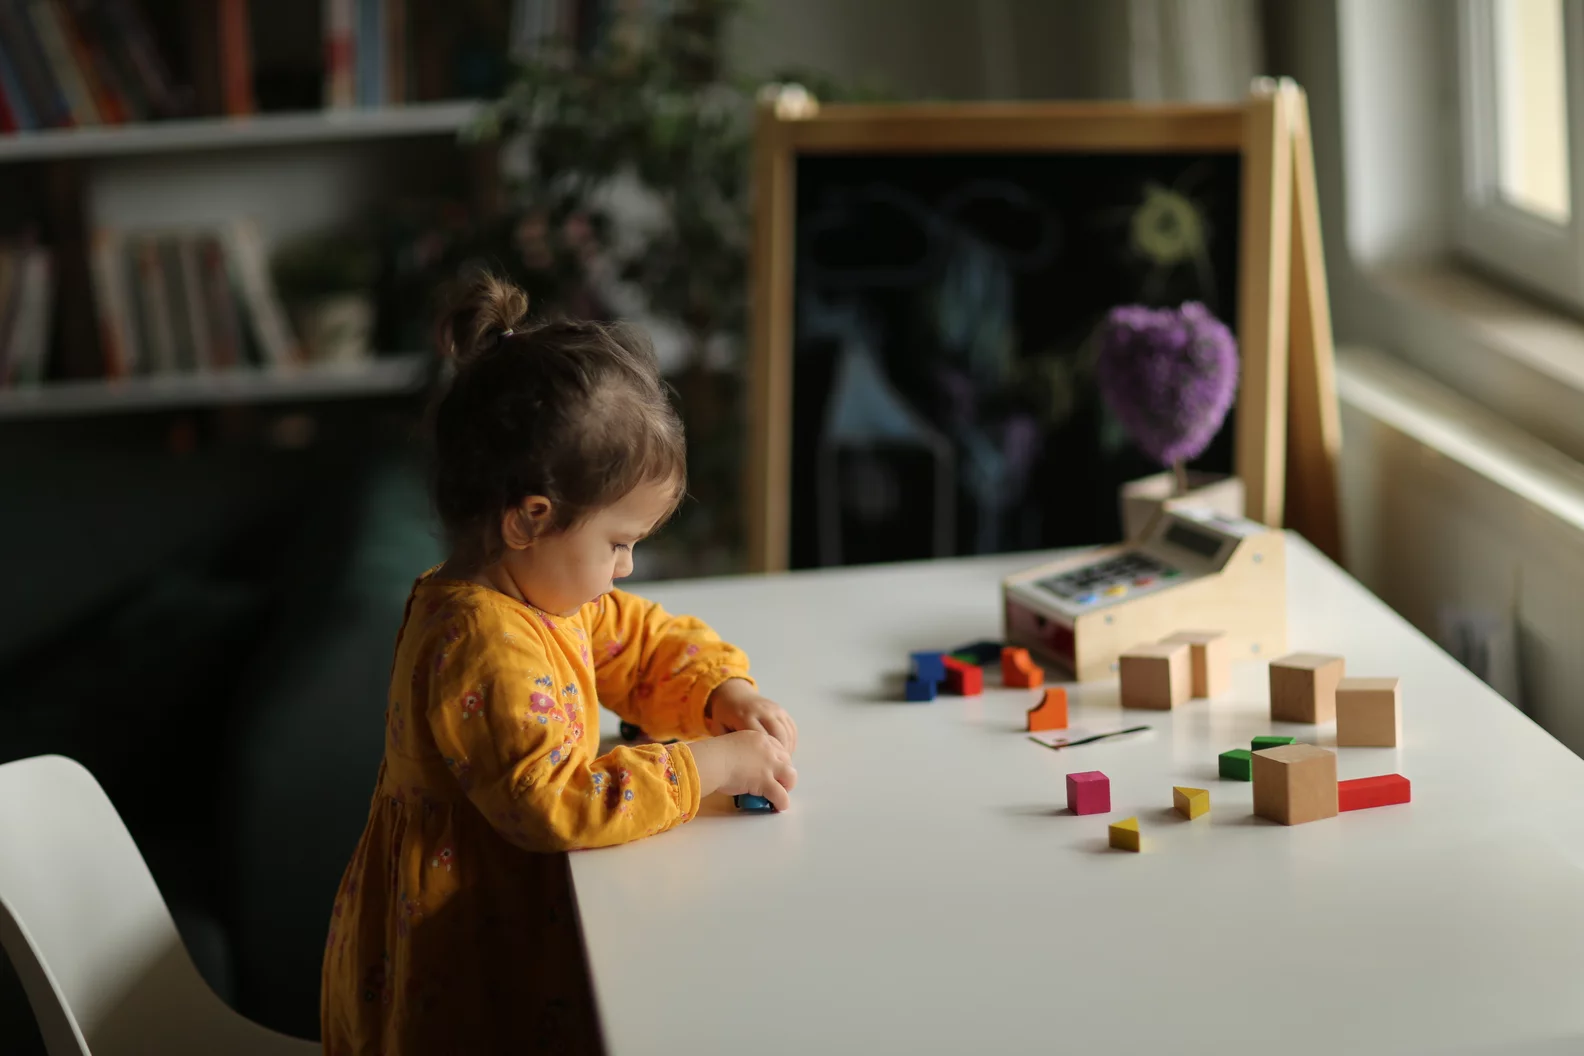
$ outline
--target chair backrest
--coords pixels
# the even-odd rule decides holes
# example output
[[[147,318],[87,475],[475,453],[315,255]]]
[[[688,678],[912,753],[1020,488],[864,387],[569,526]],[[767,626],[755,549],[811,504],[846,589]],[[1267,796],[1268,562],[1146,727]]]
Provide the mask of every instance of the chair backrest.
[[[189,957],[165,903],[129,831],[100,785],[82,765],[61,756],[43,756],[0,765],[0,938],[25,987],[51,1056],[238,1051],[216,1047],[223,1036],[253,1052],[271,1051],[276,1036],[236,1015],[209,989]],[[306,1051],[306,1043],[280,1037],[296,1051]]]

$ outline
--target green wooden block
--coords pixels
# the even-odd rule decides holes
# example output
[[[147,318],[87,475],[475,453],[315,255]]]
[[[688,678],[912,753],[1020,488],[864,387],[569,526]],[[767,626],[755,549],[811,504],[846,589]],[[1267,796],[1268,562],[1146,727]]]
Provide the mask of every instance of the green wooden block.
[[[1252,754],[1249,750],[1237,749],[1224,752],[1219,757],[1219,771],[1222,778],[1247,781],[1252,781]]]
[[[1253,737],[1251,745],[1251,751],[1256,751],[1288,745],[1295,743],[1295,737],[1289,736],[1267,735]]]

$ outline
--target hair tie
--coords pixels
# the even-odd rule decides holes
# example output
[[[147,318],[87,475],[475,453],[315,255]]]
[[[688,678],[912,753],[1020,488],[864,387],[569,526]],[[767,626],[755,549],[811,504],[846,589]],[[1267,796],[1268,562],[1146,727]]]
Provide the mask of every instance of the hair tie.
[[[515,329],[507,327],[501,333],[501,339],[508,338],[513,335]]]

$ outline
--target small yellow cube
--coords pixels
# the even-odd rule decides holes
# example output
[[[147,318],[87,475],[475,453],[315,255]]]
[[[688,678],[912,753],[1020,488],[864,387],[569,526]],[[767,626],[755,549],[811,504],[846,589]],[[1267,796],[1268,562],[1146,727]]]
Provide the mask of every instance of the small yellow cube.
[[[1141,848],[1141,837],[1137,817],[1131,817],[1109,825],[1109,843],[1111,848],[1139,852]]]
[[[1207,790],[1187,787],[1173,786],[1174,808],[1186,818],[1192,819],[1208,813],[1210,804]]]

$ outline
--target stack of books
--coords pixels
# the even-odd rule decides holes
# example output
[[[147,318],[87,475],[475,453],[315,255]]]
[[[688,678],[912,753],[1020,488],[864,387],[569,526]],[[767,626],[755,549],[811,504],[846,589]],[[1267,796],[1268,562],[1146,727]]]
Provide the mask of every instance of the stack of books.
[[[25,241],[0,245],[0,388],[37,384],[43,377],[52,335],[53,305],[55,282],[53,254],[47,249]]]
[[[271,280],[258,230],[250,221],[240,219],[221,226],[134,231],[103,229],[95,231],[92,248],[94,291],[107,377],[207,372],[253,367],[283,367],[302,361],[301,348]]]

